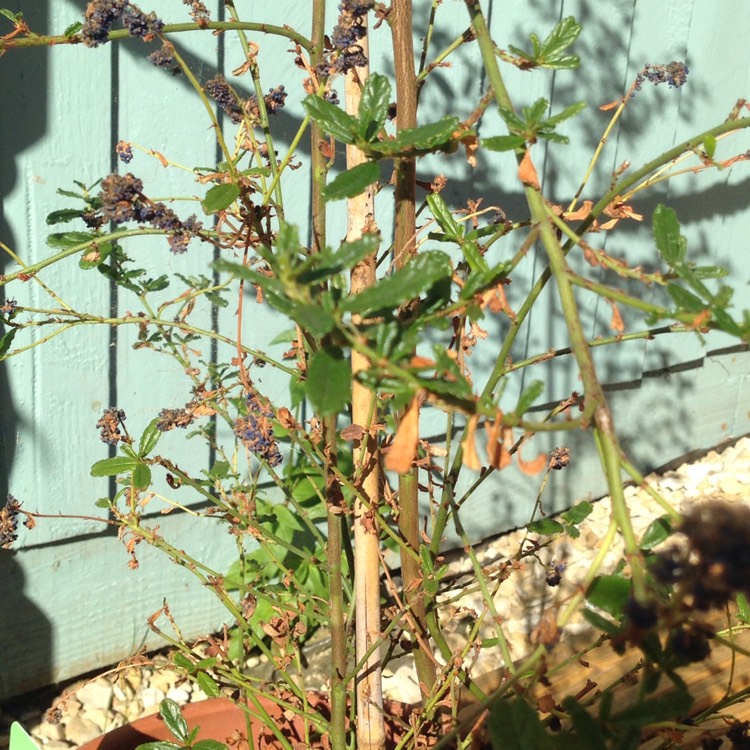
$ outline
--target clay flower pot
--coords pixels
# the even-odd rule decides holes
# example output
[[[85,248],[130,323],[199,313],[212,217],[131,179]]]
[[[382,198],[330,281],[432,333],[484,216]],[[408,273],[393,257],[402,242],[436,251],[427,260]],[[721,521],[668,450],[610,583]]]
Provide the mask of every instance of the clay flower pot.
[[[196,740],[210,739],[225,743],[233,750],[249,750],[248,735],[248,718],[253,738],[252,746],[259,750],[272,750],[280,746],[274,730],[267,722],[253,716],[253,704],[249,702],[250,714],[232,700],[225,698],[215,698],[183,706],[182,714],[191,729],[197,726],[201,728]],[[175,741],[160,715],[156,713],[113,730],[82,746],[78,750],[134,750],[139,744],[162,740]],[[311,723],[293,711],[286,711],[270,698],[258,698],[261,709],[267,713],[276,731],[281,733],[293,746],[310,748],[316,750],[329,750],[330,744],[327,736],[319,734]],[[391,720],[387,722],[387,746],[394,747],[408,725],[408,717],[413,710],[413,706],[389,701],[387,708]],[[330,719],[330,711],[325,694],[311,693],[308,697],[308,708]]]

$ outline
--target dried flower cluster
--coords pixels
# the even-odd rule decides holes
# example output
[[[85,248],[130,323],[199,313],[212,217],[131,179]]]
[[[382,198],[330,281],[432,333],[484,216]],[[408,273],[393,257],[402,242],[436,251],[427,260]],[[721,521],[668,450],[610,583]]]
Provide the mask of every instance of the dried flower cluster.
[[[656,65],[646,64],[636,78],[635,90],[639,90],[645,80],[655,85],[666,83],[671,87],[678,88],[685,84],[689,71],[688,66],[681,62],[673,61],[665,65]]]
[[[154,12],[146,14],[127,0],[92,0],[87,7],[81,32],[84,44],[90,47],[96,47],[106,42],[114,22],[119,19],[130,35],[149,41],[162,30],[164,25]]]
[[[120,430],[120,426],[126,420],[126,415],[124,411],[115,407],[111,407],[106,410],[95,426],[100,430],[100,439],[104,442],[110,445],[115,445],[124,438]]]
[[[153,202],[142,194],[143,186],[142,181],[129,172],[124,175],[112,174],[102,180],[100,194],[101,207],[98,212],[98,217],[89,217],[89,221],[98,218],[118,225],[130,221],[136,221],[170,233],[168,240],[172,252],[177,254],[186,252],[190,240],[202,229],[202,225],[193,214],[183,221],[169,208],[163,202]]]
[[[201,25],[207,23],[210,19],[209,12],[205,4],[199,0],[183,0],[184,5],[189,6],[189,14],[195,22]]]
[[[0,547],[4,549],[9,549],[17,538],[16,532],[18,525],[18,515],[21,505],[11,494],[8,493],[5,506],[0,511]]]
[[[237,92],[226,80],[222,74],[218,74],[204,85],[204,89],[207,95],[214,99],[225,114],[235,123],[239,123],[247,117],[252,123],[257,122],[260,116],[257,97],[253,96],[244,101]],[[269,89],[269,93],[263,97],[266,110],[269,114],[275,114],[285,106],[287,95],[284,85]]]
[[[247,416],[236,419],[234,427],[234,433],[251,452],[268,463],[272,467],[279,465],[283,460],[273,431],[273,409],[269,406],[263,405],[255,395],[249,395],[246,400]]]

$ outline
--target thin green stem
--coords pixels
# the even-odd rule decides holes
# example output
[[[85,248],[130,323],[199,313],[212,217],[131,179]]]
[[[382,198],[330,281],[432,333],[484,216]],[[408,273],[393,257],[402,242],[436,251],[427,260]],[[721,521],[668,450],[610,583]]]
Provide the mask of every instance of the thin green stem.
[[[270,24],[233,21],[226,22],[216,21],[210,21],[205,24],[191,23],[165,24],[160,33],[166,35],[195,31],[203,31],[208,30],[220,32],[244,30],[279,36],[288,38],[309,52],[312,46],[312,42],[289,26],[281,26]],[[45,46],[72,45],[83,43],[83,38],[79,33],[71,36],[59,35],[35,35],[19,36],[13,38],[0,40],[0,55],[11,49]],[[126,29],[110,31],[106,41],[114,41],[131,40],[134,38]]]

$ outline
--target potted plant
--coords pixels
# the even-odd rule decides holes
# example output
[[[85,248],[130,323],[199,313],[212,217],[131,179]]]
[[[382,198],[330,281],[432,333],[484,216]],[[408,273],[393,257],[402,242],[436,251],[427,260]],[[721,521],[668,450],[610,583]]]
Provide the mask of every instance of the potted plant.
[[[695,595],[684,582],[689,558],[650,552],[680,521],[668,502],[644,539],[635,536],[624,495],[622,475],[645,482],[621,447],[591,347],[679,332],[720,330],[748,342],[750,324],[732,315],[727,287],[710,286],[722,270],[689,262],[677,214],[661,204],[653,211],[654,263],[644,269],[602,251],[599,237],[638,217],[632,202],[641,191],[680,172],[688,156],[691,171],[722,169],[747,155],[718,154],[718,140],[750,126],[741,101],[727,119],[637,168],[617,170],[603,187],[588,184],[601,147],[571,203],[550,200],[537,169],[539,142],[563,143],[584,101],[552,112],[544,99],[518,110],[506,88],[502,65],[526,71],[573,70],[580,60],[570,51],[582,29],[567,17],[524,49],[496,47],[479,0],[466,1],[468,30],[428,63],[434,11],[417,68],[410,0],[343,0],[333,29],[326,27],[326,0],[314,0],[310,31],[246,20],[226,1],[227,20],[213,20],[201,1],[185,2],[193,23],[170,23],[126,0],[92,0],[82,22],[59,36],[35,35],[19,14],[3,13],[15,26],[0,42],[4,55],[23,47],[110,44],[136,36],[148,43],[155,75],[183,74],[202,103],[221,155],[214,166],[194,169],[197,211],[154,196],[130,164],[136,145],[119,142],[122,170],[67,194],[74,202],[49,218],[71,226],[51,236],[55,256],[4,275],[0,356],[13,357],[27,331],[39,326],[118,325],[137,329],[137,345],[176,359],[190,384],[185,406],[168,405],[133,435],[124,404],[111,404],[96,426],[114,454],[93,464],[93,476],[116,478],[116,493],[99,501],[137,567],[139,545],[150,545],[189,570],[222,601],[228,613],[228,631],[197,646],[185,640],[167,605],[149,621],[174,649],[172,662],[242,722],[254,715],[281,745],[375,748],[470,741],[478,712],[465,722],[458,696],[493,711],[489,730],[498,748],[525,722],[538,746],[567,747],[591,734],[602,747],[626,727],[628,748],[669,714],[678,719],[689,705],[675,670],[683,661],[674,631],[709,637],[693,623]],[[523,472],[548,478],[571,460],[564,446],[525,461],[520,452],[538,433],[592,431],[611,498],[613,520],[596,560],[522,664],[514,664],[499,620],[492,626],[509,675],[489,694],[471,676],[471,653],[482,648],[481,621],[493,618],[493,590],[460,523],[466,500],[488,477],[515,462]],[[598,726],[591,730],[582,701],[572,699],[539,709],[523,699],[553,666],[554,647],[568,623],[588,603],[587,616],[613,644],[640,647],[642,674],[673,679],[677,698],[666,706],[644,690],[623,719],[610,711],[615,688],[603,694]],[[464,209],[449,205],[441,173],[417,180],[419,160],[465,159],[475,169],[480,153],[513,165],[526,208],[514,217],[473,197]],[[116,319],[82,308],[28,309],[20,285],[75,257],[85,274],[116,284],[133,305]],[[446,571],[440,544],[451,526],[464,545],[486,607],[459,651],[450,647],[440,617],[440,596]],[[237,542],[238,563],[224,572],[163,536],[145,513],[165,498],[165,509],[191,514],[197,523],[224,523]],[[487,93],[463,119],[447,110],[417,119],[419,94],[441,64],[471,54],[488,80]],[[547,286],[557,293],[570,347],[512,363],[512,347]],[[517,372],[570,354],[576,361],[582,392],[533,411],[545,388],[541,380],[528,384],[509,407],[502,391]],[[242,51],[233,77],[199,75],[181,48],[181,34],[235,34]],[[382,695],[383,660],[402,650],[411,653],[422,697],[420,709],[389,721]],[[201,276],[150,275],[127,242],[130,236],[163,234],[176,270],[183,254],[212,250]],[[300,644],[320,626],[330,631],[331,655],[325,700],[304,685]],[[534,518],[514,562],[536,558],[554,536],[572,534],[591,508],[585,502],[559,520]],[[261,85],[263,34],[288,39],[301,86]],[[310,239],[288,219],[294,199],[285,190],[302,139],[309,139]],[[613,102],[609,131],[646,84],[682,87],[689,72],[683,62],[644,66],[627,92]],[[283,355],[248,344],[248,307],[268,307],[285,323]],[[613,336],[588,341],[575,289],[584,288],[613,307]],[[485,382],[474,381],[469,356],[484,345],[480,320],[491,315],[508,326]],[[178,448],[163,452],[164,434],[187,429],[209,445],[215,459],[210,467],[185,464]],[[526,293],[512,301],[506,291],[535,244],[544,249],[547,267]],[[290,96],[299,98],[305,113],[287,150],[277,150],[273,121]],[[394,75],[369,70],[370,27],[389,29]],[[13,543],[19,516],[31,526],[45,517],[10,498],[0,518],[3,546]],[[192,721],[167,702],[161,712],[179,745],[198,747]],[[271,687],[241,668],[251,649],[275,665],[280,687]],[[195,323],[201,308],[238,311],[233,329]],[[619,531],[624,540],[623,568],[601,576],[603,559]],[[425,415],[444,415],[443,446],[427,442],[419,426]],[[347,234],[339,243],[328,229],[329,211],[346,204]],[[647,327],[626,333],[620,307],[645,312]],[[494,108],[504,129],[480,134],[476,123]],[[261,367],[285,377],[286,389],[265,389]],[[381,224],[375,203],[393,200],[393,226]],[[725,581],[712,605],[723,604],[742,586]],[[401,570],[397,585],[384,562],[388,554]],[[289,736],[290,717],[303,717],[303,728]],[[469,472],[471,490],[458,494],[459,478]],[[578,253],[589,265],[576,271],[568,259]],[[204,355],[200,342],[217,348],[213,360]],[[136,745],[147,737],[118,729]],[[639,291],[622,292],[620,278]],[[167,742],[163,729],[148,740]]]

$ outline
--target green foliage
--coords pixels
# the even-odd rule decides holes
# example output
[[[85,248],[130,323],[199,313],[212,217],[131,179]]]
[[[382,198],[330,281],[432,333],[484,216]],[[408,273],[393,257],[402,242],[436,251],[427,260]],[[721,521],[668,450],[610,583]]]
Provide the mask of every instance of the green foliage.
[[[351,370],[348,360],[344,358],[343,352],[337,348],[331,347],[314,353],[311,358],[308,366],[307,389],[308,396],[318,412],[323,416],[331,415],[340,413],[351,398]]]
[[[632,582],[619,575],[601,575],[596,578],[587,592],[587,603],[602,610],[618,620],[622,618],[625,610],[625,606],[632,593]]]
[[[391,87],[388,78],[377,73],[372,73],[367,79],[364,86],[358,109],[358,126],[357,133],[358,137],[368,142],[375,141],[386,121],[391,100]]]
[[[484,139],[482,143],[486,149],[502,151],[520,147],[524,141],[533,145],[539,138],[567,145],[569,139],[555,131],[556,126],[565,120],[575,116],[586,107],[585,102],[578,102],[567,107],[561,112],[551,117],[543,119],[549,108],[549,102],[542,98],[529,107],[523,107],[521,116],[509,109],[500,107],[500,113],[506,123],[511,134],[511,137],[499,137]]]
[[[525,700],[519,699],[504,701],[498,701],[491,709],[487,724],[493,750],[549,750],[554,747],[552,739],[547,733],[538,714]]]
[[[201,204],[206,214],[212,214],[229,208],[240,195],[240,189],[235,183],[223,183],[210,188]]]
[[[582,501],[559,515],[560,521],[550,518],[544,518],[530,522],[527,526],[528,530],[532,532],[544,535],[565,534],[571,538],[577,538],[580,534],[577,526],[587,518],[593,510],[592,504],[587,501]],[[529,390],[533,392],[535,389],[533,385]]]
[[[354,197],[362,193],[368,187],[379,179],[380,174],[378,165],[374,162],[364,162],[340,174],[328,184],[324,191],[324,196],[327,200],[331,201]]]
[[[183,716],[179,705],[172,700],[164,698],[160,704],[159,712],[166,726],[178,742],[158,741],[143,743],[137,746],[136,750],[227,750],[227,745],[218,741],[209,739],[197,740],[201,727],[196,727],[191,730]]]
[[[566,50],[576,41],[581,32],[582,28],[573,17],[566,17],[557,24],[542,43],[534,33],[530,35],[533,51],[529,53],[511,45],[508,48],[522,59],[522,68],[540,67],[552,69],[573,69],[579,67],[580,59],[577,55],[566,54]]]
[[[734,291],[726,285],[721,285],[717,293],[712,293],[702,281],[726,277],[727,269],[717,266],[698,266],[687,260],[687,239],[680,233],[680,225],[674,210],[660,204],[654,211],[653,222],[653,231],[657,250],[664,261],[684,285],[672,282],[667,284],[667,291],[675,305],[674,312],[694,316],[703,323],[713,322],[716,328],[746,341],[750,338],[750,323],[746,314],[742,323],[734,320],[728,312]]]
[[[338,107],[319,96],[311,94],[303,100],[302,104],[307,115],[326,132],[344,143],[354,143],[360,128],[356,118],[346,113]]]

